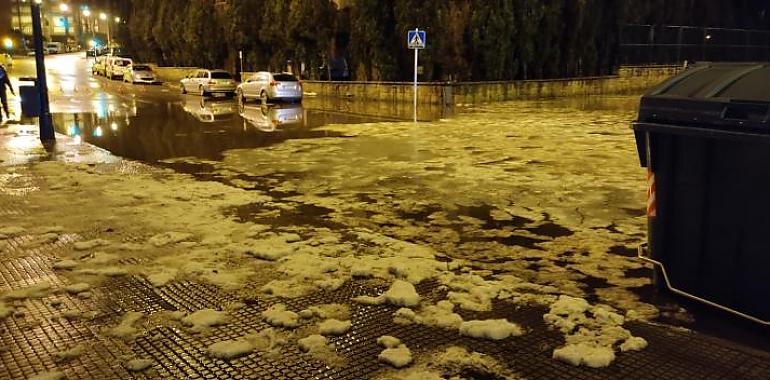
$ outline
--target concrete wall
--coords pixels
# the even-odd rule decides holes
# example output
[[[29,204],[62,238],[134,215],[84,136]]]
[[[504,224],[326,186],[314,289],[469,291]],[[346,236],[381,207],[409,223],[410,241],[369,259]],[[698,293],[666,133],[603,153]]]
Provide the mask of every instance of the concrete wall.
[[[598,77],[499,82],[423,83],[419,85],[418,98],[421,104],[477,104],[497,101],[592,95],[627,94],[636,94],[644,92],[680,72],[683,68],[676,66],[646,66],[644,67],[626,67],[620,68],[617,75]],[[412,83],[404,82],[346,82],[304,81],[304,91],[328,97],[348,97],[373,101],[411,102],[413,98],[413,90]]]
[[[150,65],[153,69],[161,81],[171,83],[180,81],[182,79],[192,71],[197,70],[197,68],[193,67],[160,67],[156,65]]]

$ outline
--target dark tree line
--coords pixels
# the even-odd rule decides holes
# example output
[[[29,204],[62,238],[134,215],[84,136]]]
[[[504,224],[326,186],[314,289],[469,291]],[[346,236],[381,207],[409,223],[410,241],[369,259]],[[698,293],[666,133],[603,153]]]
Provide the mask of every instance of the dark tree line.
[[[343,57],[346,61],[352,78],[358,80],[406,80],[410,78],[413,55],[406,47],[406,32],[416,27],[427,30],[428,48],[420,53],[424,80],[461,80],[466,81],[532,79],[600,75],[612,72],[617,64],[621,25],[633,23],[769,29],[770,1],[760,0],[451,0],[436,2],[417,0],[234,0],[218,2],[211,0],[132,0],[127,2],[128,24],[121,31],[127,46],[139,60],[156,62],[163,65],[238,68],[238,51],[244,51],[244,70],[279,70],[291,65],[306,76],[317,77],[322,74],[319,68],[332,57]]]

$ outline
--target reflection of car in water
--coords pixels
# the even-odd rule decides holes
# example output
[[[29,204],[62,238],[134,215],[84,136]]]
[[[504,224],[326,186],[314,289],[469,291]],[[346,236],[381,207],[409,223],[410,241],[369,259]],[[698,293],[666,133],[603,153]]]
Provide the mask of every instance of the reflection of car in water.
[[[236,112],[238,108],[237,103],[233,100],[207,100],[200,98],[187,97],[183,105],[184,111],[189,113],[197,119],[202,122],[208,123],[220,121],[230,120]]]
[[[258,129],[265,132],[272,132],[283,126],[301,125],[304,120],[304,108],[300,105],[291,105],[275,106],[259,105],[249,106],[241,104],[239,112],[245,123],[249,123]]]

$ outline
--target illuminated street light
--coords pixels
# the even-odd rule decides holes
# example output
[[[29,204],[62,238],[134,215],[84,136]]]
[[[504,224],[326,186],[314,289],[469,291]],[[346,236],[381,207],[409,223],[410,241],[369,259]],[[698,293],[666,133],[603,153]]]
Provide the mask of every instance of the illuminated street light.
[[[96,41],[92,39],[93,40],[89,40],[88,43],[91,48],[93,48],[97,45]]]
[[[10,38],[5,38],[4,40],[3,38],[3,43],[4,47],[8,50],[12,50],[14,44],[12,39]]]
[[[59,7],[60,11],[63,12],[69,12],[70,9],[68,4],[64,3],[61,3]]]
[[[100,21],[101,20],[107,20],[107,16],[108,17],[106,13],[103,12],[99,14]]]
[[[119,17],[115,17],[114,19],[116,23],[120,23],[121,22],[121,18]]]
[[[82,15],[85,17],[89,17],[91,16],[91,12],[90,9],[86,8],[82,11]]]

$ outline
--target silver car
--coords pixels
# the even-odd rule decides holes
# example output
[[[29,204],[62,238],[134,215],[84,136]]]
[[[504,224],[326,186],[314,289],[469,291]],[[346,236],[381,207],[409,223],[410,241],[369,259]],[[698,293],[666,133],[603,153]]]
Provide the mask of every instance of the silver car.
[[[239,110],[240,116],[244,119],[244,123],[250,124],[259,130],[265,132],[272,132],[276,131],[281,127],[302,125],[304,118],[304,108],[300,105],[272,106],[265,105],[257,106],[246,106],[241,103]]]
[[[301,102],[303,94],[302,84],[295,76],[289,73],[280,73],[258,72],[237,87],[236,93],[240,101],[244,102],[250,99],[261,99],[264,104],[273,101],[278,101]]]
[[[188,97],[183,105],[183,110],[191,115],[201,122],[206,123],[212,123],[226,121],[232,119],[238,110],[238,107],[235,101],[231,99],[225,100],[209,100],[198,98]]]
[[[150,66],[142,64],[131,64],[124,69],[123,78],[124,82],[134,83],[138,83],[153,84],[158,83],[157,77]]]
[[[235,93],[237,85],[231,74],[223,70],[211,70],[201,69],[190,74],[185,78],[180,81],[180,86],[182,94],[195,93],[203,97],[207,97],[213,94],[223,94],[231,96]]]

